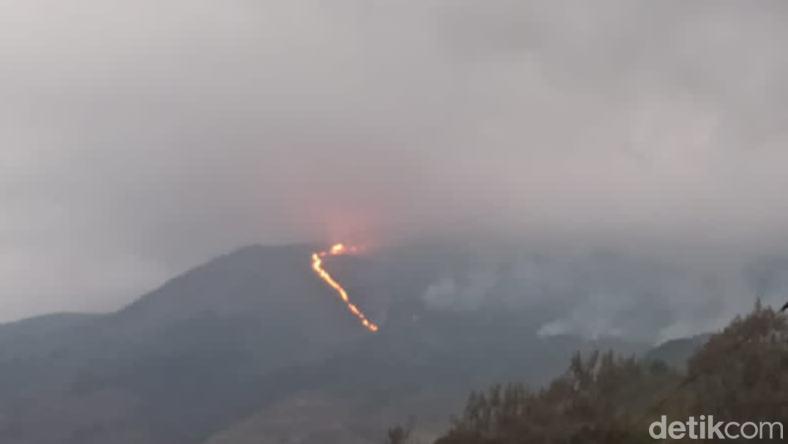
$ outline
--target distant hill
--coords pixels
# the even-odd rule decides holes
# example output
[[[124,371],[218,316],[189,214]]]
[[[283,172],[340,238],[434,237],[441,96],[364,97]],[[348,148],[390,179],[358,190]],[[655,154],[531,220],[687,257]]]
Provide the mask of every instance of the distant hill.
[[[20,346],[19,341],[31,340],[61,333],[75,326],[83,324],[90,320],[99,318],[102,315],[96,314],[70,313],[54,313],[3,324],[0,324],[0,341],[3,345],[0,352],[7,353],[11,351],[7,347]]]
[[[681,338],[667,341],[659,345],[645,354],[644,358],[647,360],[662,361],[678,369],[685,369],[688,359],[695,353],[711,338],[712,334],[702,334],[686,338]]]

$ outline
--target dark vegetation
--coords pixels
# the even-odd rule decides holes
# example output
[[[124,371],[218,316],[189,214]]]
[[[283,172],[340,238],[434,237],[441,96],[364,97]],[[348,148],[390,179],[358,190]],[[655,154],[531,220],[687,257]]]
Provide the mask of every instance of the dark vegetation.
[[[579,354],[573,358],[567,372],[544,389],[534,391],[521,384],[495,385],[483,392],[471,392],[464,411],[451,428],[436,444],[595,443],[605,444],[653,442],[648,433],[648,425],[662,415],[678,421],[703,414],[730,421],[779,421],[788,425],[788,323],[784,315],[758,305],[749,316],[735,319],[723,332],[714,335],[689,358],[685,371],[679,371],[659,360],[616,357],[613,353],[593,353],[584,358]]]

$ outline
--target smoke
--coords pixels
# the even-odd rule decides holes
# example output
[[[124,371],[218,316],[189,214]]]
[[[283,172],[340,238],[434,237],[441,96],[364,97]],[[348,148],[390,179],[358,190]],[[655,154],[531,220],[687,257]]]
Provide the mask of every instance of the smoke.
[[[614,254],[589,254],[568,259],[569,270],[557,270],[553,275],[561,274],[568,284],[563,293],[556,293],[555,297],[565,302],[567,310],[541,326],[537,333],[544,336],[571,334],[594,338],[611,336],[659,343],[666,340],[712,331],[724,325],[734,316],[752,308],[755,300],[754,294],[744,281],[739,269],[723,267],[705,269],[685,263],[680,266],[673,262],[658,261],[638,256]]]
[[[613,337],[656,343],[675,338],[713,331],[727,324],[732,317],[752,309],[759,295],[765,305],[779,306],[783,303],[785,279],[775,279],[785,274],[785,259],[770,258],[743,264],[737,261],[710,263],[707,257],[698,260],[683,254],[669,255],[634,251],[589,249],[540,251],[529,245],[509,247],[509,252],[467,251],[462,261],[452,261],[450,254],[443,265],[450,271],[439,271],[436,278],[421,295],[426,310],[450,310],[514,316],[540,336],[575,335],[587,338]],[[772,291],[757,293],[763,284],[751,276],[768,276]]]
[[[0,226],[0,302],[4,319],[54,310],[108,309],[119,305],[178,271],[239,245],[310,240],[391,243],[434,236],[491,238],[573,245],[604,245],[646,251],[692,247],[697,258],[714,262],[721,251],[740,260],[763,254],[782,254],[788,211],[784,202],[788,103],[785,3],[637,2],[436,1],[408,2],[354,0],[293,2],[107,1],[62,2],[10,0],[0,5],[0,201],[4,205]],[[486,286],[453,281],[435,289],[429,298],[440,305],[449,292],[474,301]],[[618,300],[617,292],[599,291],[595,305]]]
[[[428,287],[424,294],[423,299],[427,307],[437,309],[460,310],[474,310],[479,308],[484,304],[489,292],[494,286],[497,280],[495,275],[489,271],[474,271],[473,273],[458,282],[455,278],[445,277],[440,279]]]

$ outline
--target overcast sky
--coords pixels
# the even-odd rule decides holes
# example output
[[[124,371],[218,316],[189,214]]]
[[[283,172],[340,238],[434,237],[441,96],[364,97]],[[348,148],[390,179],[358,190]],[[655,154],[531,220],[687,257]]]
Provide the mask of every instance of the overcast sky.
[[[711,244],[754,255],[786,249],[788,167],[788,4],[781,1],[530,2],[526,1],[380,1],[32,0],[0,0],[0,321],[56,310],[110,310],[190,266],[244,244],[357,238],[387,243],[436,233],[479,233],[596,242],[634,240],[661,245]]]

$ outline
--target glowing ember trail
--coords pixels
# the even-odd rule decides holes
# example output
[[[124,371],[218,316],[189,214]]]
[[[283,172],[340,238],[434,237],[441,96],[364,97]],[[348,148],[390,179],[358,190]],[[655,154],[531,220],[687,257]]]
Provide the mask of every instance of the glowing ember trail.
[[[336,291],[349,310],[360,322],[363,326],[371,332],[377,332],[379,328],[377,325],[367,319],[363,312],[355,305],[351,303],[346,291],[323,267],[323,259],[327,256],[336,256],[358,252],[357,248],[353,247],[347,247],[340,243],[334,245],[327,251],[321,251],[312,254],[312,268],[320,278]]]

